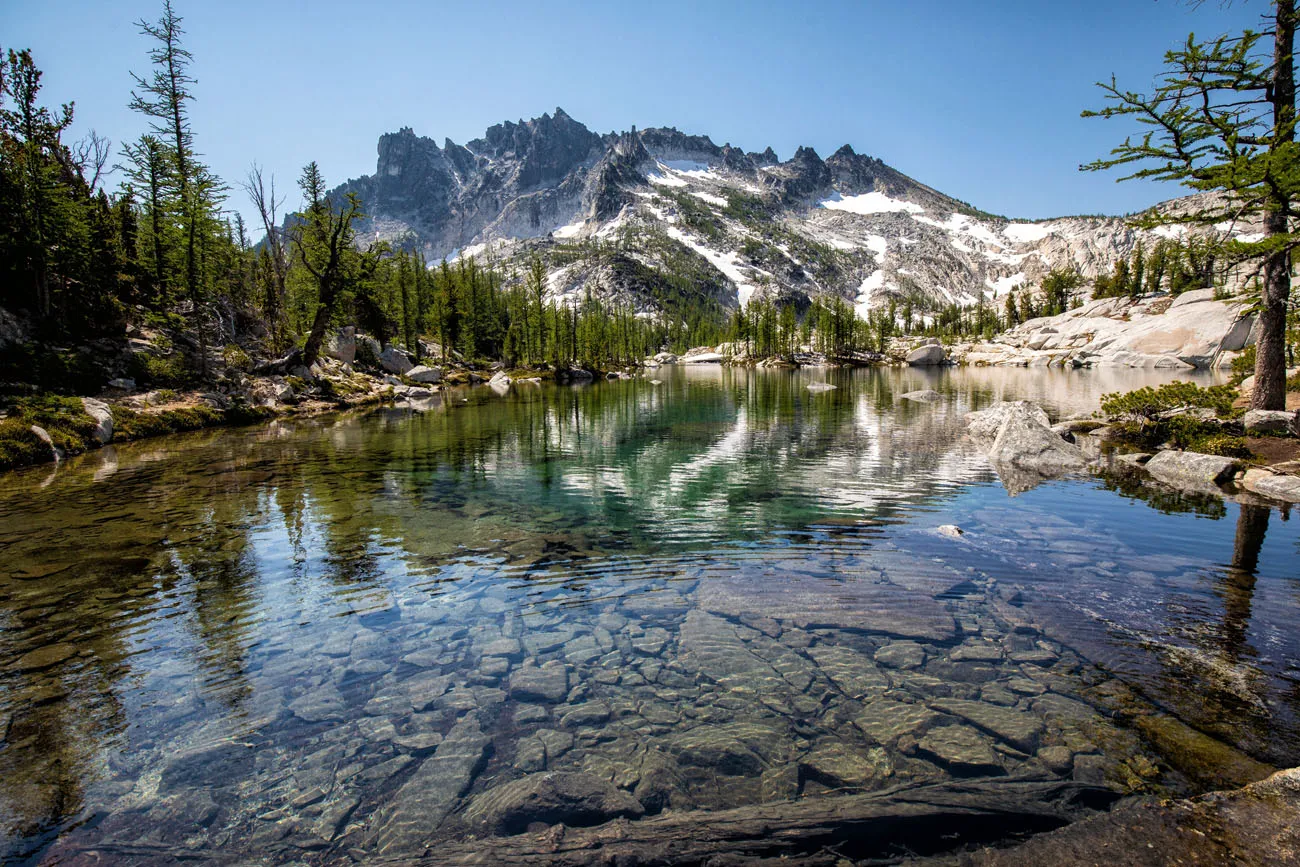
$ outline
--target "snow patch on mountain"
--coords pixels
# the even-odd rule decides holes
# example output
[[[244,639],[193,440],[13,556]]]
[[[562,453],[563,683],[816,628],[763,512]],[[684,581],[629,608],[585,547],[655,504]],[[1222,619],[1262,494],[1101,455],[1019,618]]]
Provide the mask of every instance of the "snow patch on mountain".
[[[673,225],[669,225],[666,229],[667,234],[672,238],[687,246],[702,256],[737,286],[737,303],[743,308],[747,305],[756,288],[750,280],[740,269],[737,263],[738,256],[735,251],[720,253],[710,248]]]
[[[1024,243],[1040,241],[1055,230],[1051,225],[1043,223],[1011,223],[1003,228],[1003,234],[1013,242]]]
[[[725,207],[729,204],[726,199],[708,192],[694,190],[690,192],[694,197],[719,207]]]
[[[869,312],[872,308],[872,297],[875,291],[883,288],[885,284],[885,274],[883,270],[877,269],[863,281],[859,287],[854,304],[855,312],[858,318],[866,320]]]
[[[862,194],[844,196],[837,192],[819,203],[820,207],[830,210],[837,210],[862,215],[898,212],[917,214],[924,213],[924,208],[914,203],[892,198],[882,193],[873,191]]]
[[[1026,280],[1026,276],[1022,271],[1017,273],[995,279],[986,279],[985,283],[990,289],[994,297],[999,297],[1024,284]]]

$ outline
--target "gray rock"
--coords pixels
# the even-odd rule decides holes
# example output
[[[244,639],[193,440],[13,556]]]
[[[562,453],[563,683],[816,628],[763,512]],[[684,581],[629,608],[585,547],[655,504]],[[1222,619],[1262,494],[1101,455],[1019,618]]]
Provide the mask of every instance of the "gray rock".
[[[356,328],[352,326],[347,326],[330,336],[322,352],[327,356],[347,364],[351,364],[355,361],[357,346]]]
[[[163,769],[159,783],[159,792],[170,792],[180,788],[209,788],[233,785],[254,771],[255,751],[249,744],[223,742],[215,745],[188,750],[170,759]]]
[[[946,355],[944,348],[939,345],[926,345],[917,348],[908,353],[905,360],[909,366],[933,366],[945,363]]]
[[[72,643],[56,643],[43,646],[25,653],[9,666],[9,670],[19,672],[35,671],[49,668],[69,660],[77,654],[77,646]]]
[[[494,387],[508,387],[513,383],[513,379],[503,371],[498,371],[488,380],[488,385]]]
[[[1261,410],[1252,409],[1246,412],[1242,420],[1243,428],[1247,434],[1257,434],[1266,433],[1300,435],[1300,412],[1291,411]]]
[[[889,688],[889,680],[868,657],[849,648],[832,645],[820,645],[808,649],[807,653],[814,659],[822,673],[829,679],[849,698],[860,699],[881,694]]]
[[[1082,451],[1076,446],[1063,440],[1050,426],[1046,413],[1029,401],[1001,402],[985,410],[968,414],[966,420],[971,437],[985,451],[1008,490],[1015,494],[1042,479],[1054,477],[1082,469],[1086,463]]]
[[[1074,765],[1074,754],[1065,746],[1050,746],[1039,749],[1037,756],[1044,766],[1054,773],[1066,777],[1072,773]]]
[[[1276,474],[1267,470],[1252,468],[1247,470],[1244,477],[1240,482],[1240,486],[1254,493],[1277,500],[1294,503],[1300,503],[1300,476]]]
[[[942,535],[957,538],[964,535],[964,531],[956,525],[952,524],[945,524],[936,528],[936,532]]]
[[[801,628],[813,626],[847,629],[941,642],[949,640],[955,633],[955,621],[945,606],[928,594],[892,585],[862,580],[827,581],[790,572],[778,581],[752,581],[743,576],[718,576],[702,581],[696,596],[701,609],[733,618],[766,617],[790,621]]]
[[[1218,493],[1220,486],[1231,481],[1240,465],[1237,460],[1218,456],[1172,450],[1166,450],[1157,454],[1145,464],[1145,469],[1155,478],[1172,486],[1185,490]]]
[[[930,702],[931,708],[963,718],[978,728],[990,733],[1024,752],[1033,752],[1044,729],[1043,721],[1036,715],[984,702],[956,699],[941,699]]]
[[[90,398],[83,397],[82,402],[85,412],[95,420],[96,426],[92,434],[101,445],[111,441],[114,433],[114,426],[111,408],[105,402]]]
[[[788,750],[788,735],[784,727],[776,728],[773,724],[757,720],[726,723],[718,725],[704,725],[670,737],[669,748],[682,764],[708,769],[730,776],[758,777],[766,767],[765,757],[779,758]]]
[[[819,746],[801,760],[798,766],[801,777],[815,780],[829,787],[839,789],[869,789],[879,787],[893,772],[893,766],[884,748],[876,747],[864,752],[853,749],[839,742],[832,741]]]
[[[422,365],[418,365],[410,370],[406,375],[411,380],[416,382],[428,384],[435,384],[441,382],[443,375],[442,369],[434,368]]]
[[[333,685],[326,683],[312,690],[290,703],[289,708],[295,715],[307,722],[318,722],[343,719],[346,711],[346,704],[342,695]]]
[[[431,835],[439,828],[469,788],[487,758],[491,740],[482,733],[478,717],[470,713],[453,727],[433,756],[425,759],[393,796],[391,800],[372,817],[370,842],[380,854],[421,853]]]
[[[921,645],[910,641],[897,641],[885,645],[878,649],[874,655],[875,662],[891,668],[902,669],[908,669],[917,668],[925,662],[926,656],[926,651]]]
[[[889,746],[903,736],[916,736],[942,717],[924,705],[907,703],[887,698],[880,698],[864,704],[862,713],[854,718],[854,725],[875,742]]]
[[[958,773],[1000,773],[1003,769],[995,753],[986,740],[970,728],[955,725],[933,729],[917,741],[918,748]]]
[[[520,779],[497,786],[474,798],[465,814],[467,824],[478,831],[501,835],[521,834],[533,823],[552,825],[561,823],[573,827],[598,825],[616,818],[639,818],[645,811],[641,803],[630,794],[615,788],[612,784],[590,774],[566,772],[532,773]]]
[[[942,396],[937,391],[930,389],[925,389],[903,393],[900,398],[916,402],[925,403],[933,403],[942,400]]]
[[[607,721],[610,716],[610,707],[602,701],[589,701],[558,710],[561,724],[567,727],[581,727],[599,725]]]
[[[65,460],[65,454],[63,450],[54,444],[52,437],[44,428],[37,425],[31,425],[30,430],[50,448],[50,458],[57,462]]]
[[[824,382],[811,382],[806,386],[807,390],[814,392],[823,392],[831,390],[835,390],[838,386]]]
[[[680,662],[686,668],[728,689],[756,695],[779,688],[784,682],[772,665],[752,651],[741,637],[737,626],[722,618],[699,610],[693,610],[688,613],[680,631]]]
[[[115,378],[108,381],[108,387],[126,391],[133,391],[136,387],[136,381],[132,378]]]
[[[403,351],[395,347],[390,346],[378,355],[379,364],[386,370],[394,374],[401,375],[409,373],[415,366],[408,355]]]
[[[534,664],[527,664],[514,671],[509,677],[508,686],[512,697],[524,701],[541,701],[555,703],[562,701],[569,691],[569,681],[567,668],[562,662],[550,661],[539,667]]]

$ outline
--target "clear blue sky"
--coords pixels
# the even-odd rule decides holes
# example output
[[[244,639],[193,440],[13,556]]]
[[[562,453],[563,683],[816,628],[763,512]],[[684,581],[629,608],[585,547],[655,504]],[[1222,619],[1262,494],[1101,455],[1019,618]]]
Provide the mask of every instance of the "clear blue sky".
[[[1256,25],[1270,5],[1262,0],[1194,6],[1171,0],[866,0],[858,2],[531,2],[358,2],[274,0],[174,0],[184,19],[198,83],[192,121],[198,147],[217,174],[233,183],[257,160],[297,199],[293,181],[304,163],[315,158],[331,183],[374,171],[377,136],[405,125],[423,135],[465,142],[500,120],[533,117],[558,106],[597,132],[669,124],[753,151],[771,145],[784,160],[802,143],[826,156],[846,142],[949,194],[993,212],[1025,217],[1133,211],[1181,192],[1171,185],[1116,184],[1112,177],[1077,172],[1078,164],[1104,154],[1126,131],[1120,121],[1082,120],[1079,110],[1101,104],[1094,82],[1115,73],[1124,85],[1147,90],[1165,52],[1193,31],[1204,37]],[[48,102],[76,100],[78,135],[92,126],[118,144],[141,134],[144,120],[126,110],[132,71],[147,72],[147,43],[132,22],[158,18],[162,0],[0,0],[0,46],[30,48],[43,71]],[[250,214],[242,193],[233,190],[229,205]]]

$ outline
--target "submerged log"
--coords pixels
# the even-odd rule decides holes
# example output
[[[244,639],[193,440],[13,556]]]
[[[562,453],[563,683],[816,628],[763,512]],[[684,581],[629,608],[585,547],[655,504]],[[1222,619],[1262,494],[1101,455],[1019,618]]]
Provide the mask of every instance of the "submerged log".
[[[619,820],[591,828],[568,828],[560,824],[543,831],[498,838],[440,843],[417,859],[403,862],[422,865],[509,864],[585,867],[589,865],[676,865],[748,863],[753,859],[780,858],[783,865],[831,865],[840,860],[889,859],[940,853],[975,845],[988,845],[1056,829],[1114,802],[1118,795],[1108,788],[1069,781],[1032,778],[1005,778],[912,785],[856,795],[833,795],[722,810],[669,813],[637,821]]]

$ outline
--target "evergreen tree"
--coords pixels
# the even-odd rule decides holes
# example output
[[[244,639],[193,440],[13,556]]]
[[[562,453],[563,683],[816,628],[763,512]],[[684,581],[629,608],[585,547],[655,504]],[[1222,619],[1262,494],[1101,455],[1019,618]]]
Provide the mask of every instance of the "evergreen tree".
[[[1108,105],[1099,111],[1084,111],[1084,116],[1132,118],[1147,129],[1137,140],[1131,136],[1111,151],[1111,157],[1088,164],[1084,169],[1132,168],[1128,177],[1175,181],[1195,190],[1225,193],[1183,213],[1149,211],[1138,223],[1147,226],[1178,224],[1208,226],[1252,217],[1263,221],[1263,237],[1256,241],[1233,240],[1222,245],[1224,255],[1235,262],[1258,261],[1263,273],[1252,407],[1259,409],[1283,409],[1285,401],[1286,326],[1291,289],[1292,255],[1300,243],[1294,224],[1300,216],[1300,145],[1296,141],[1295,34],[1297,19],[1295,0],[1274,0],[1265,33],[1251,30],[1202,42],[1190,35],[1184,45],[1165,54],[1165,71],[1150,96],[1121,89],[1115,79],[1101,85]]]

